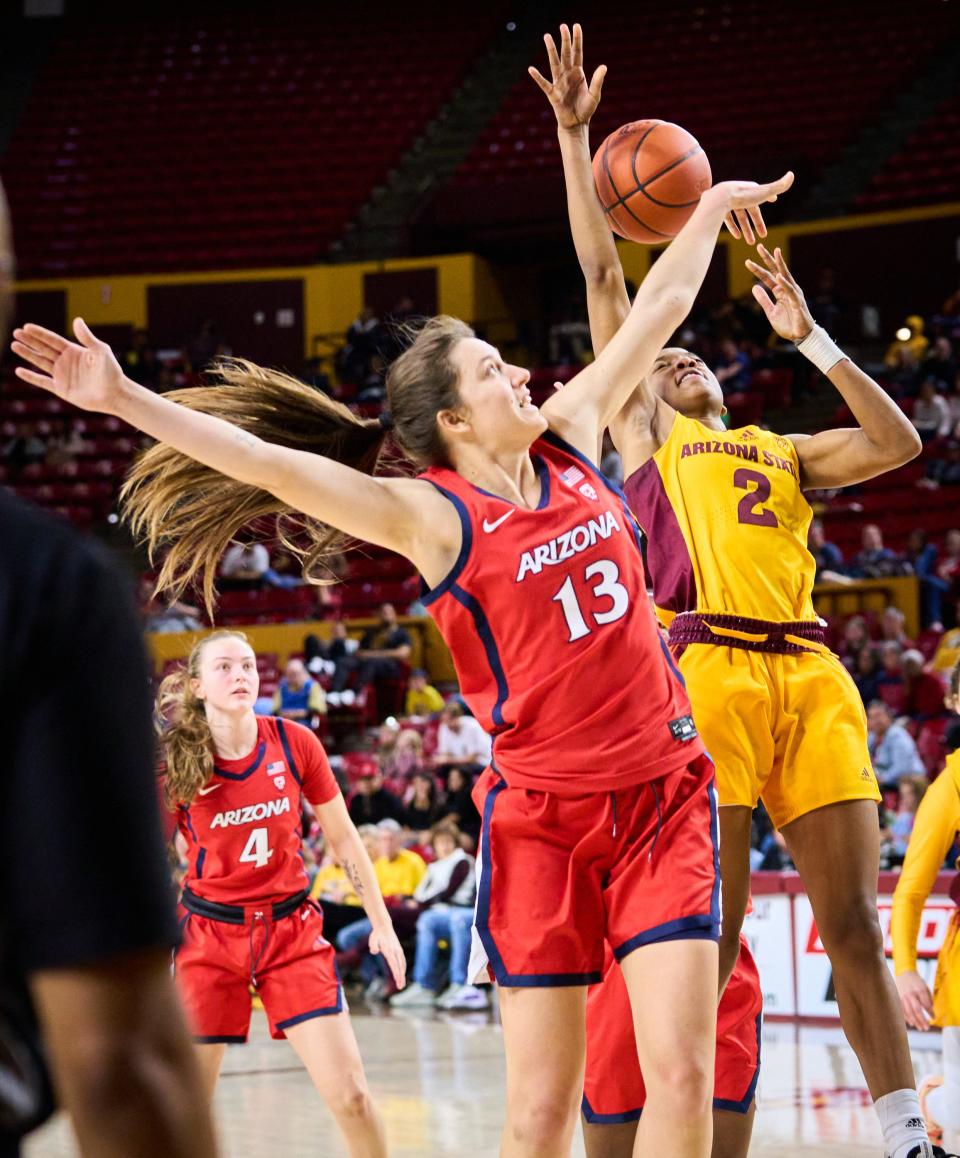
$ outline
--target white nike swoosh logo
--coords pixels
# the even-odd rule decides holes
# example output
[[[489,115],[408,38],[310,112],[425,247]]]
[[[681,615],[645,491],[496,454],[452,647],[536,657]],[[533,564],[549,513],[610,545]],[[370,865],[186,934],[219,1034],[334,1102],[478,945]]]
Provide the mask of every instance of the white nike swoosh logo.
[[[485,532],[489,533],[495,530],[514,513],[516,508],[513,508],[497,520],[491,522],[485,519],[483,522],[483,528]]]
[[[215,783],[207,787],[199,789],[199,795],[205,795],[217,789],[223,785],[220,783]]]

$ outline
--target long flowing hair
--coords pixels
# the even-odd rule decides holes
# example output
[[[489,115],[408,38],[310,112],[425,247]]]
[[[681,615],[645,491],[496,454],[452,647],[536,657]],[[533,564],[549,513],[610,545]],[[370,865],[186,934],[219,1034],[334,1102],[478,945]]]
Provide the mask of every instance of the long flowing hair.
[[[164,795],[168,808],[175,809],[181,804],[189,805],[196,799],[197,793],[212,779],[215,753],[214,741],[203,703],[192,690],[191,680],[199,678],[202,655],[206,645],[219,639],[233,638],[249,644],[248,637],[239,631],[219,630],[206,636],[194,645],[184,666],[167,675],[160,684],[155,705],[155,725],[166,769]]]
[[[130,470],[120,496],[122,514],[136,537],[147,544],[152,561],[162,559],[155,590],[178,597],[199,580],[208,612],[214,612],[216,566],[223,552],[244,528],[273,522],[263,537],[276,538],[301,560],[304,578],[319,584],[336,579],[324,561],[348,547],[350,538],[317,518],[305,515],[266,491],[230,478],[162,443],[142,453]],[[242,359],[221,360],[212,368],[212,384],[169,392],[165,397],[181,405],[220,417],[270,443],[328,457],[371,475],[379,471],[388,431],[379,420],[359,417],[342,404],[286,374]],[[438,427],[437,414],[458,406],[457,371],[450,355],[456,342],[474,335],[469,325],[442,315],[427,321],[392,365],[387,377],[387,396],[398,445],[420,467],[447,463],[446,449]]]

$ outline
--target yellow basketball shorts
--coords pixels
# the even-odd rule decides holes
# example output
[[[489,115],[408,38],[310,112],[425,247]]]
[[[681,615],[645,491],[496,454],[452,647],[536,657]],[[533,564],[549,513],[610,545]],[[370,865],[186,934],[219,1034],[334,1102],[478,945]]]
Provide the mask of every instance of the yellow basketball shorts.
[[[942,946],[938,955],[933,997],[934,1013],[932,1024],[940,1028],[953,1027],[960,1027],[960,935],[960,913],[954,913]]]
[[[843,801],[882,799],[868,752],[866,714],[858,692],[843,664],[826,649],[786,655],[735,648],[712,643],[694,643],[685,648],[678,666],[685,680],[697,727],[715,764],[719,804],[754,807],[761,798],[774,825],[779,829],[816,808]]]

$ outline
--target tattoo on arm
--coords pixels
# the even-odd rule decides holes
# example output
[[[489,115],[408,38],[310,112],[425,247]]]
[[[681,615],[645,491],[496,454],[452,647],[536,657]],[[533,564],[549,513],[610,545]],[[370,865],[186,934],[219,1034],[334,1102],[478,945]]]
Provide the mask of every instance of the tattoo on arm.
[[[358,897],[362,898],[364,891],[363,883],[357,866],[351,860],[344,863],[344,870],[354,889]]]
[[[255,446],[257,441],[255,436],[244,430],[238,430],[235,434],[234,438],[237,443],[246,446]]]

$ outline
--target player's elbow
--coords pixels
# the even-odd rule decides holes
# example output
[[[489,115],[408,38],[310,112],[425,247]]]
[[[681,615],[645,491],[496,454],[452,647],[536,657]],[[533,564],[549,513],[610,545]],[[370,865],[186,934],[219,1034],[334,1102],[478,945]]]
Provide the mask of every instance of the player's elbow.
[[[625,283],[622,269],[618,261],[608,261],[604,259],[590,259],[581,259],[581,268],[588,293],[601,295],[606,297],[625,292]]]

